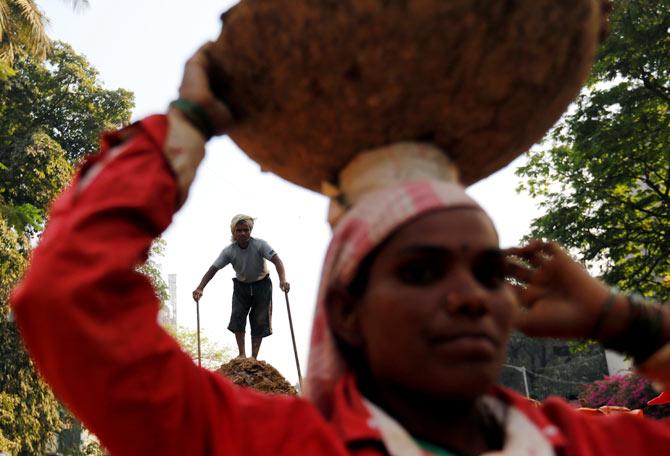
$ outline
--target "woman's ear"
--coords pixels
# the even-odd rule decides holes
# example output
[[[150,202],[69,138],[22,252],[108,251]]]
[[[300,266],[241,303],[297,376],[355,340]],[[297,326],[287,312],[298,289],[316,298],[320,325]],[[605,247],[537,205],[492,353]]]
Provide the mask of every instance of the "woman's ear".
[[[359,320],[359,309],[358,300],[341,288],[335,287],[329,290],[326,296],[325,305],[325,309],[329,325],[336,338],[340,340],[353,348],[360,346],[362,341]]]

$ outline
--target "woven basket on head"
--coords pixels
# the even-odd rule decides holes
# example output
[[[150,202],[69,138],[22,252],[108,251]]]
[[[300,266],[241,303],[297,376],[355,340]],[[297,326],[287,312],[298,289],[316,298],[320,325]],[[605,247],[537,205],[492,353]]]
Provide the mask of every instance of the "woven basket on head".
[[[461,182],[468,185],[500,169],[540,139],[564,111],[587,77],[595,50],[604,33],[609,0],[287,0],[243,0],[223,16],[224,25],[212,56],[215,63],[214,89],[229,105],[239,121],[229,134],[246,153],[264,168],[298,184],[319,191],[323,182],[337,183],[339,171],[360,151],[404,141],[431,142],[446,152],[460,169]]]

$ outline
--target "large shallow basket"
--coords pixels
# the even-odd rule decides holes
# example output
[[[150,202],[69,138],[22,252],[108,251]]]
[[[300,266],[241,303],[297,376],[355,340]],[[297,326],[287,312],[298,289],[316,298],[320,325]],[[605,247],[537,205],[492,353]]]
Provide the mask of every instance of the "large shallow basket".
[[[450,156],[460,170],[461,181],[468,185],[498,170],[538,141],[562,114],[587,77],[595,50],[606,25],[606,0],[244,0],[223,15],[224,26],[213,53],[216,69],[215,90],[230,106],[239,121],[229,135],[252,158],[264,168],[305,187],[319,191],[324,181],[337,184],[338,172],[360,151],[402,141],[423,141],[435,143]]]

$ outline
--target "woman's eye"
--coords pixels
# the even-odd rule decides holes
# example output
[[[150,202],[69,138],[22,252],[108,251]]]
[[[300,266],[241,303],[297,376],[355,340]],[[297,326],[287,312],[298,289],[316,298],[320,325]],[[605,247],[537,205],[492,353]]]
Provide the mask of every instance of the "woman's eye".
[[[483,285],[488,288],[497,288],[505,282],[506,270],[503,257],[501,256],[489,256],[487,255],[476,262],[473,268],[473,273],[476,279]]]
[[[402,265],[398,268],[396,273],[398,278],[403,282],[409,285],[424,285],[432,283],[443,278],[445,271],[445,266],[441,262],[427,261],[412,261]]]

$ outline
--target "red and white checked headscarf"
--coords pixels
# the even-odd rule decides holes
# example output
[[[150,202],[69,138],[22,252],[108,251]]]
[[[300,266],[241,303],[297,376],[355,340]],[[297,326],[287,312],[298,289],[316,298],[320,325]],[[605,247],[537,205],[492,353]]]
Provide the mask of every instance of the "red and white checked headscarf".
[[[328,290],[335,285],[346,288],[354,277],[361,262],[371,251],[402,225],[422,214],[441,209],[460,208],[471,208],[484,211],[475,201],[466,194],[464,188],[457,184],[430,180],[422,180],[401,183],[392,187],[370,193],[364,196],[337,224],[325,260],[313,325],[305,390],[305,394],[326,417],[330,415],[332,393],[335,385],[348,368],[337,348],[326,318],[325,307],[325,300]]]

